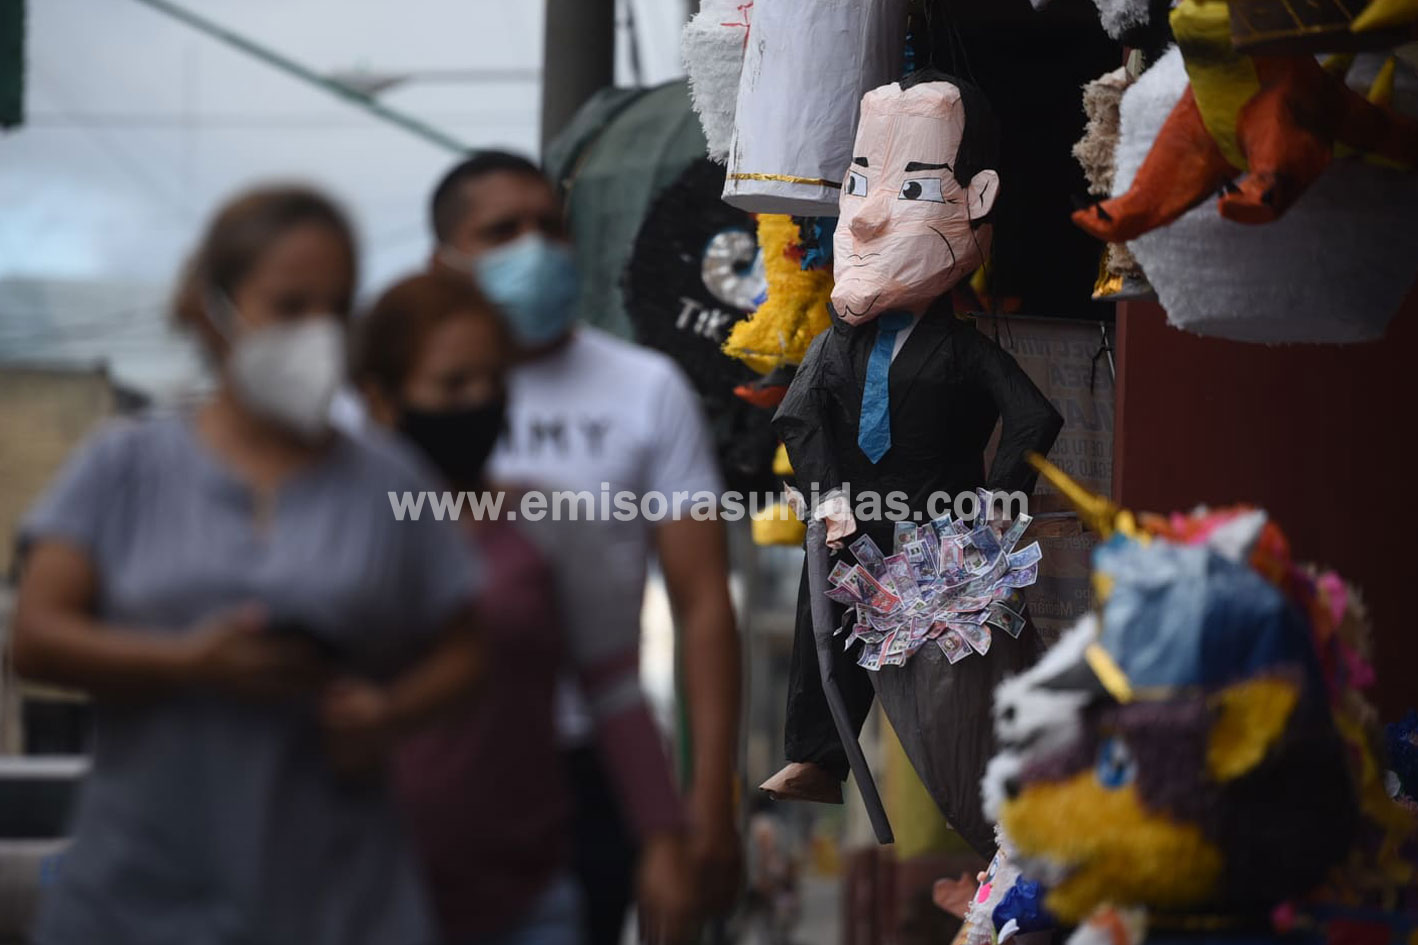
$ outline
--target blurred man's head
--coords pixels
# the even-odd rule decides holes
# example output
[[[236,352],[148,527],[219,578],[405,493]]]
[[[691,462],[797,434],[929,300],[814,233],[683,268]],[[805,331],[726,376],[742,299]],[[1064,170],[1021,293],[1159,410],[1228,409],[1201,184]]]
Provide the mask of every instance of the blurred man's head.
[[[538,233],[550,240],[565,240],[561,206],[554,188],[537,166],[525,157],[507,152],[491,150],[477,152],[448,171],[434,190],[430,207],[431,224],[438,244],[472,257],[531,233]]]
[[[531,352],[556,345],[567,335],[574,320],[579,284],[556,189],[535,164],[523,157],[503,151],[481,151],[449,170],[436,188],[431,201],[431,221],[437,243],[434,264],[470,274],[499,309],[520,349]]]

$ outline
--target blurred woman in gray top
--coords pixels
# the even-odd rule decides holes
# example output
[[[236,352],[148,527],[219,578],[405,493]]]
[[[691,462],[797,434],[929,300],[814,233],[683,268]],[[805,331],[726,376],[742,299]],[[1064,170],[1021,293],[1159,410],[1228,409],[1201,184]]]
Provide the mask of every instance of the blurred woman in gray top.
[[[395,520],[387,494],[431,488],[432,475],[394,443],[370,437],[357,442],[328,430],[328,401],[343,375],[345,325],[355,279],[355,245],[342,213],[321,196],[295,187],[248,192],[218,213],[187,270],[175,304],[178,320],[199,336],[219,373],[216,395],[191,415],[106,428],[73,458],[28,519],[14,639],[14,662],[26,676],[87,690],[96,701],[95,753],[66,852],[34,933],[38,945],[229,945],[425,945],[434,939],[426,897],[380,776],[386,754],[396,737],[468,697],[481,674],[482,646],[469,614],[478,571],[467,544],[449,522]]]

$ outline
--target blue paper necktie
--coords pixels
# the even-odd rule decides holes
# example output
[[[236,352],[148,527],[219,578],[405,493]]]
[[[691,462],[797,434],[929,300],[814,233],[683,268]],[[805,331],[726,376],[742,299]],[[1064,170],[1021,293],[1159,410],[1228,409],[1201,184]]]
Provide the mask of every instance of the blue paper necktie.
[[[877,320],[877,336],[869,358],[863,392],[858,439],[858,446],[874,465],[891,447],[888,380],[892,353],[897,333],[911,324],[914,317],[908,312],[894,311],[882,314]]]

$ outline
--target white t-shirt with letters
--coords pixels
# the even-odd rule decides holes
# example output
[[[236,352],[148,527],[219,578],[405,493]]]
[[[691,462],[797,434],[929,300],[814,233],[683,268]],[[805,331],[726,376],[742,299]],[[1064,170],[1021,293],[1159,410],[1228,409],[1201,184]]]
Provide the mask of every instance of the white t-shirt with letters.
[[[587,567],[600,570],[634,606],[628,611],[638,615],[645,584],[654,528],[667,518],[678,492],[680,514],[688,515],[695,495],[720,495],[723,486],[698,397],[678,367],[669,357],[587,326],[578,326],[563,348],[514,368],[508,379],[508,426],[490,461],[490,473],[497,482],[547,491],[546,515],[556,506],[564,517],[574,504],[577,516],[587,516],[586,498],[555,497],[554,490],[589,494],[596,516],[611,519],[604,529],[607,544]],[[583,742],[590,732],[589,717],[578,700],[564,695],[559,707],[562,738],[569,743]],[[660,520],[654,522],[638,511],[642,504]],[[637,510],[633,516],[623,511],[632,506]],[[644,498],[655,492],[663,498]]]

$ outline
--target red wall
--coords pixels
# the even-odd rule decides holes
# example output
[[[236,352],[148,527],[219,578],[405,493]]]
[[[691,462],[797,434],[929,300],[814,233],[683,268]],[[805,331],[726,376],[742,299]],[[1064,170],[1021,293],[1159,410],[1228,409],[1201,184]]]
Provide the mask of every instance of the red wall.
[[[1166,326],[1162,308],[1152,303],[1124,303],[1118,306],[1118,365],[1113,496],[1128,508],[1157,511],[1188,509],[1197,504],[1252,503],[1266,508],[1289,536],[1297,559],[1330,566],[1361,587],[1373,619],[1379,684],[1374,694],[1386,721],[1418,702],[1418,634],[1411,605],[1418,597],[1418,513],[1414,487],[1418,453],[1418,292],[1413,292],[1382,342],[1351,346],[1261,346],[1199,338]]]

